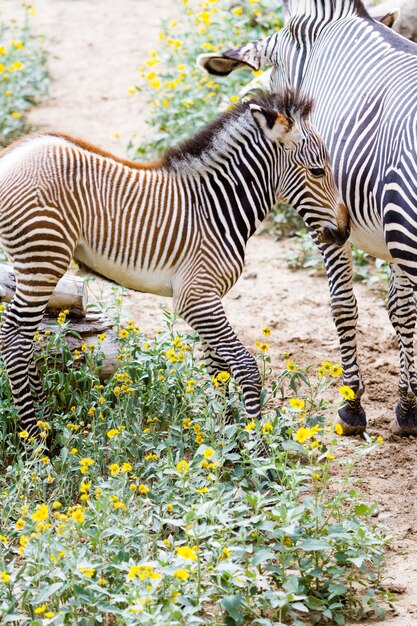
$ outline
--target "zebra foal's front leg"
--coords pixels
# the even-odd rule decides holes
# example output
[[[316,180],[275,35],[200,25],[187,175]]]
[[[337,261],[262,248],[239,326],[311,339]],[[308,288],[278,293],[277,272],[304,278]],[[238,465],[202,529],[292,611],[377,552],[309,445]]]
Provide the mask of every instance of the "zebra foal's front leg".
[[[242,390],[246,411],[249,419],[258,419],[260,415],[260,397],[262,386],[261,377],[255,359],[242,344],[231,327],[227,319],[220,299],[216,297],[201,299],[197,301],[180,303],[178,299],[174,299],[174,305],[178,313],[199,335],[205,349],[205,354],[209,350],[215,357],[208,366],[218,372],[218,368],[231,371]],[[266,450],[266,443],[261,446]]]
[[[366,415],[361,403],[361,397],[364,391],[364,387],[357,359],[357,319],[358,315],[357,304],[353,289],[353,279],[351,245],[347,243],[342,247],[318,243],[316,235],[312,233],[313,238],[323,257],[326,268],[331,301],[331,309],[339,340],[343,373],[343,384],[349,386],[355,393],[355,398],[347,401],[339,408],[337,421],[342,425],[344,435],[361,434],[366,430]]]
[[[224,371],[230,373],[230,367],[226,362],[219,358],[215,349],[213,348],[203,340],[201,340],[204,353],[204,359],[208,373],[214,378],[220,373]],[[234,415],[229,405],[226,407],[225,420],[225,424],[231,424],[234,422]],[[229,384],[227,381],[225,393],[227,398],[229,398]]]
[[[414,360],[414,348],[413,344],[417,313],[413,286],[407,277],[397,265],[391,264],[391,277],[388,304],[389,317],[397,336],[400,355],[399,401],[396,407],[396,416],[391,424],[391,429],[394,434],[403,435],[417,435],[417,379]]]

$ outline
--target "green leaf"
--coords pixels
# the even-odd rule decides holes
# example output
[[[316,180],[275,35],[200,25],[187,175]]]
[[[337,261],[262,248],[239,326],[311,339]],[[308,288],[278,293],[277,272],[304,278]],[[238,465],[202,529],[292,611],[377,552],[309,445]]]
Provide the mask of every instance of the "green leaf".
[[[303,539],[299,545],[305,552],[327,550],[331,547],[329,543],[323,539]]]
[[[242,596],[238,595],[229,595],[222,598],[221,602],[223,606],[228,614],[235,622],[239,626],[243,624],[243,608],[244,600]]]
[[[43,588],[33,601],[33,604],[42,604],[46,600],[52,596],[55,592],[59,590],[64,586],[64,582],[57,582]]]

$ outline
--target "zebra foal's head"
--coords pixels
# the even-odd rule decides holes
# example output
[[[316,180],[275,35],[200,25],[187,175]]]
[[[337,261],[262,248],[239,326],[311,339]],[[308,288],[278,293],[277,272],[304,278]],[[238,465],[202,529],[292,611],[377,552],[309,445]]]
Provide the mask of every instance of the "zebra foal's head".
[[[312,106],[311,100],[290,89],[282,92],[261,94],[240,106],[248,107],[259,129],[270,143],[275,146],[276,168],[275,196],[277,200],[291,204],[309,227],[317,233],[320,242],[343,245],[350,235],[348,212],[336,187],[326,147],[308,119]]]

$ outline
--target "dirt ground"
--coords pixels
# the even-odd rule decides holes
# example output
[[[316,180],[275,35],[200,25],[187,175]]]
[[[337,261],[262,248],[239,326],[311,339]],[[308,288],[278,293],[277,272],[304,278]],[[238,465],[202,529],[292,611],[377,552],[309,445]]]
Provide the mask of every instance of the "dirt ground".
[[[165,0],[37,0],[36,30],[47,36],[52,80],[50,100],[30,114],[34,124],[74,134],[122,155],[132,134],[136,133],[137,143],[144,134],[144,103],[139,95],[127,96],[128,85],[136,83],[136,69],[150,48],[154,48],[161,18],[175,17],[176,3]],[[396,398],[398,359],[395,338],[385,310],[365,285],[359,284],[355,287],[360,309],[359,330],[359,351],[366,387],[365,407],[369,417],[369,433],[383,435],[385,443],[375,452],[361,461],[362,490],[378,504],[378,517],[388,527],[394,538],[388,553],[386,576],[387,586],[400,591],[396,603],[397,614],[386,619],[387,626],[417,626],[417,464],[416,460],[417,440],[392,438],[388,428]],[[319,364],[323,360],[339,361],[338,341],[329,310],[326,277],[310,276],[307,271],[292,272],[287,268],[286,257],[294,247],[294,242],[275,242],[266,237],[256,236],[250,242],[244,275],[224,301],[230,321],[245,344],[253,348],[264,324],[271,327],[270,352],[278,368],[283,351],[290,352],[295,361],[301,364]],[[150,334],[162,326],[162,310],[171,306],[171,300],[130,292],[126,300],[126,315],[135,319]],[[20,10],[19,0],[1,0],[0,9],[4,17],[17,16]]]

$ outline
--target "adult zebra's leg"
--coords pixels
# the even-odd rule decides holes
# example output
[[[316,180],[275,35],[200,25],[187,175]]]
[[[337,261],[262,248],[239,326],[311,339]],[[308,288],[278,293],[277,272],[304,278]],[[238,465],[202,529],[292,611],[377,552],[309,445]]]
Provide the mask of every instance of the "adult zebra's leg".
[[[399,403],[396,408],[396,416],[391,425],[392,433],[402,435],[417,434],[417,378],[415,368],[413,342],[417,313],[413,285],[401,269],[396,265],[392,263],[388,307],[389,317],[397,335],[400,357]]]
[[[366,428],[366,415],[361,403],[361,397],[364,391],[364,386],[357,358],[357,321],[358,315],[357,302],[353,290],[353,278],[351,244],[347,243],[342,247],[318,243],[316,237],[312,236],[321,252],[325,263],[330,293],[332,314],[338,335],[341,354],[341,363],[343,370],[343,384],[349,386],[355,393],[354,400],[348,400],[339,408],[337,421],[341,424],[345,435],[363,433]]]

